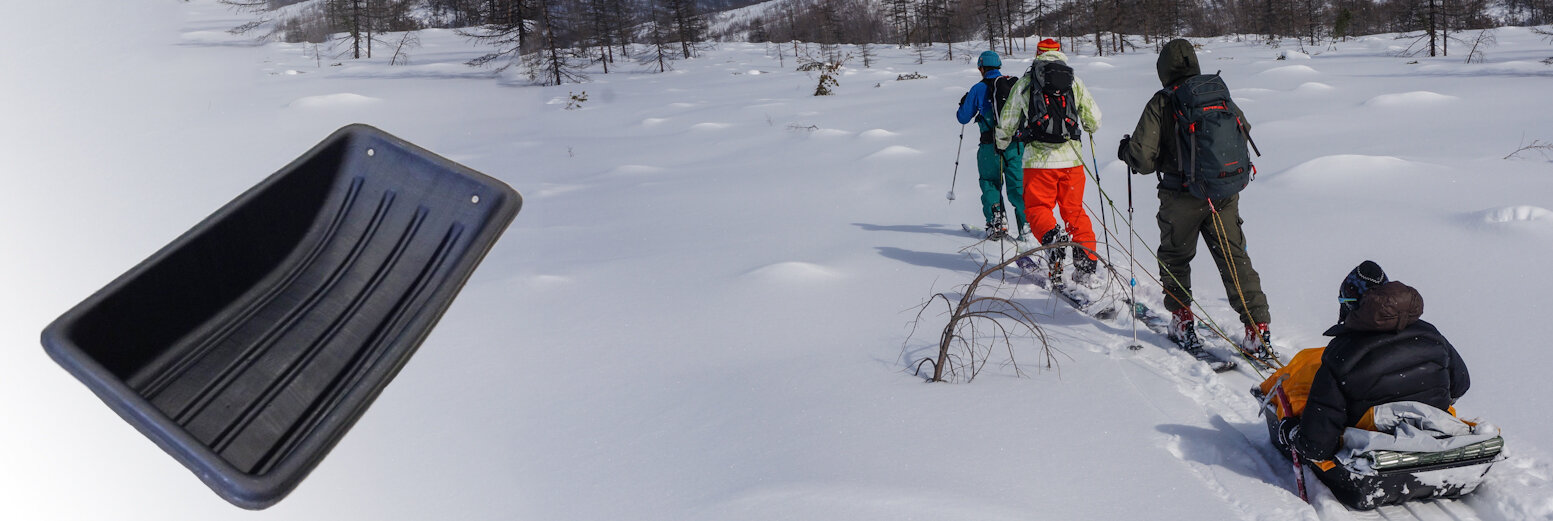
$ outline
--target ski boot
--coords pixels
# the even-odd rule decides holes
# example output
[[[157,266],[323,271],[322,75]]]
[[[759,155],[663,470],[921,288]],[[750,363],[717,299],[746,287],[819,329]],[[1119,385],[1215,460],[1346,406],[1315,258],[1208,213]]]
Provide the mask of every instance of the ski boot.
[[[986,240],[993,241],[1003,240],[1008,237],[1007,233],[1006,218],[1004,210],[1000,207],[993,209],[993,219],[986,224]]]
[[[1167,334],[1167,338],[1189,351],[1202,350],[1202,342],[1196,332],[1196,325],[1193,313],[1190,308],[1183,308],[1172,312],[1172,317]]]
[[[1063,262],[1065,258],[1065,248],[1051,248],[1046,251],[1045,256],[1048,262],[1048,278],[1056,285],[1062,284],[1061,276],[1063,272]],[[1062,231],[1060,227],[1054,227],[1043,235],[1040,241],[1042,245],[1047,245],[1060,242],[1067,242],[1069,238]]]
[[[1239,348],[1247,355],[1271,367],[1271,362],[1279,360],[1279,358],[1271,343],[1269,327],[1267,323],[1245,326],[1245,333],[1239,344]]]
[[[1101,285],[1103,278],[1097,274],[1098,260],[1090,258],[1088,253],[1078,248],[1074,248],[1073,255],[1073,264],[1075,268],[1074,278],[1074,282],[1088,288],[1095,289]]]

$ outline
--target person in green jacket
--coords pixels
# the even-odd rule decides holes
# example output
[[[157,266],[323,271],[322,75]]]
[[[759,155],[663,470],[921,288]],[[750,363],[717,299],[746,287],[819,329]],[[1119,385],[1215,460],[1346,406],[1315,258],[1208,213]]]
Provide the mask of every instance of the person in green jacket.
[[[1002,191],[1006,187],[1009,201],[1013,207],[1018,227],[1015,234],[1018,240],[1025,240],[1026,221],[1021,173],[1021,147],[994,146],[993,132],[997,125],[998,113],[993,95],[999,81],[1007,81],[1013,79],[1000,75],[1001,59],[995,51],[984,51],[978,58],[977,66],[983,79],[971,87],[968,93],[961,98],[957,112],[957,120],[963,125],[975,119],[982,134],[977,153],[977,159],[982,208],[986,222],[987,239],[1000,240],[1007,235],[1007,223]]]
[[[1044,244],[1060,241],[1065,233],[1069,239],[1091,250],[1095,249],[1096,239],[1091,220],[1083,206],[1086,172],[1078,140],[1069,139],[1061,143],[1030,141],[1021,147],[1011,143],[1029,115],[1032,84],[1031,74],[1026,74],[1016,83],[1002,111],[995,137],[997,148],[1023,149],[1024,201],[1032,233]],[[1091,135],[1100,128],[1101,116],[1100,109],[1081,79],[1074,77],[1071,89],[1072,103],[1077,106],[1078,123],[1082,131]],[[1097,284],[1102,280],[1096,277],[1098,260],[1090,251],[1073,247],[1074,281],[1087,286]],[[1065,65],[1068,59],[1060,50],[1060,43],[1052,39],[1045,39],[1038,43],[1035,66],[1046,62],[1060,62]],[[1048,250],[1048,260],[1055,263],[1062,260],[1062,249]],[[1063,222],[1060,227],[1053,213],[1054,208],[1060,213]]]
[[[1166,309],[1172,312],[1171,339],[1177,341],[1198,342],[1191,304],[1191,262],[1197,253],[1199,234],[1206,240],[1231,303],[1246,329],[1240,344],[1246,351],[1261,357],[1277,357],[1271,347],[1269,306],[1257,273],[1246,250],[1246,240],[1238,208],[1239,194],[1211,202],[1194,196],[1186,190],[1171,110],[1168,89],[1202,72],[1195,51],[1189,40],[1177,39],[1165,44],[1157,60],[1158,77],[1165,89],[1158,92],[1149,100],[1132,134],[1122,140],[1117,156],[1138,174],[1159,173],[1158,195],[1160,202],[1157,218],[1161,236],[1158,252]],[[1249,132],[1250,125],[1242,110],[1231,102],[1231,107]]]

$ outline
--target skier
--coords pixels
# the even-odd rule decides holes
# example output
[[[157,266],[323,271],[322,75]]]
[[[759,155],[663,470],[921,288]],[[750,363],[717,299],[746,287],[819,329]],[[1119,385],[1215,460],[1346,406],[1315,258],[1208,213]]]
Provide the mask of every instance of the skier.
[[[1199,234],[1206,240],[1232,305],[1246,329],[1239,346],[1257,358],[1277,358],[1271,346],[1269,305],[1246,249],[1246,242],[1238,207],[1238,194],[1214,200],[1200,198],[1190,193],[1182,170],[1187,151],[1181,150],[1172,108],[1171,89],[1201,74],[1199,63],[1191,42],[1178,38],[1165,45],[1157,59],[1157,72],[1164,88],[1149,100],[1132,134],[1122,140],[1117,156],[1138,174],[1161,173],[1157,191],[1160,203],[1157,215],[1161,236],[1158,252],[1166,309],[1173,313],[1169,337],[1178,343],[1199,344],[1191,304],[1191,261],[1197,253]],[[1241,110],[1231,101],[1226,104],[1248,133],[1250,126]]]
[[[1023,147],[1023,165],[1025,205],[1032,234],[1040,234],[1041,245],[1062,241],[1064,237],[1093,250],[1096,243],[1091,221],[1083,207],[1086,173],[1078,140],[1058,138],[1055,143],[1038,140],[1028,141]],[[997,147],[1022,148],[1011,143],[1030,117],[1032,89],[1036,89],[1035,95],[1042,95],[1035,81],[1047,86],[1046,77],[1036,78],[1050,69],[1045,64],[1058,63],[1071,81],[1071,88],[1060,91],[1062,98],[1053,104],[1070,103],[1076,106],[1077,124],[1091,135],[1100,128],[1101,112],[1082,81],[1072,75],[1058,41],[1045,39],[1038,43],[1035,61],[1030,71],[1017,82],[1002,113],[996,135]],[[1073,248],[1073,263],[1076,268],[1075,281],[1085,285],[1093,285],[1098,259],[1086,249]],[[1063,253],[1059,250],[1048,250],[1049,261],[1060,262]],[[1059,226],[1053,212],[1054,206],[1060,213],[1065,226]]]
[[[983,77],[960,100],[956,118],[963,125],[975,119],[981,132],[977,155],[977,160],[982,209],[986,223],[987,239],[998,240],[1007,236],[1007,219],[1001,191],[1006,187],[1008,198],[1015,212],[1017,240],[1025,240],[1026,221],[1020,169],[1022,150],[1018,147],[995,146],[993,132],[997,125],[998,107],[1002,100],[995,99],[1001,93],[1005,98],[1015,78],[1000,75],[1001,59],[997,53],[991,50],[982,52],[977,61],[977,69]]]
[[[1369,416],[1375,406],[1395,402],[1416,401],[1445,412],[1470,388],[1469,371],[1454,347],[1433,325],[1420,319],[1424,300],[1414,288],[1389,279],[1378,264],[1367,260],[1350,272],[1339,288],[1339,321],[1323,334],[1335,337],[1320,355],[1320,363],[1309,383],[1309,392],[1301,415],[1284,418],[1278,426],[1280,450],[1293,446],[1302,458],[1314,461],[1329,461],[1339,448],[1346,426],[1374,426]]]

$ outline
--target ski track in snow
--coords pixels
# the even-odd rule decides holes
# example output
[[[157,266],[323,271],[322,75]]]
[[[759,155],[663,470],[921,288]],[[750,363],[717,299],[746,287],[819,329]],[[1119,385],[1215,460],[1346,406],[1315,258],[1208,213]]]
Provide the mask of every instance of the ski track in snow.
[[[1215,429],[1194,425],[1161,425],[1161,447],[1183,463],[1208,491],[1239,512],[1239,519],[1250,521],[1319,520],[1317,513],[1300,502],[1294,492],[1291,465],[1272,451],[1266,439],[1265,423],[1257,413],[1259,403],[1248,394],[1251,387],[1262,380],[1243,359],[1235,371],[1219,374],[1183,351],[1169,347],[1168,340],[1142,327],[1137,338],[1143,349],[1129,349],[1132,338],[1107,336],[1100,340],[1086,338],[1077,344],[1088,350],[1135,366],[1144,372],[1172,383],[1176,390],[1200,406],[1202,423]],[[1146,403],[1155,404],[1123,368],[1122,375]],[[1123,316],[1102,323],[1131,329],[1131,320]],[[1210,348],[1222,356],[1232,356],[1221,347],[1222,341],[1210,341]],[[1055,301],[1045,289],[1033,289],[1028,295]],[[1157,405],[1152,405],[1162,416],[1178,418],[1189,423],[1191,419],[1172,415]],[[1056,303],[1049,310],[1065,313],[1074,312],[1071,308]],[[986,250],[973,250],[967,254],[979,261],[978,253],[985,255]],[[1277,508],[1269,509],[1269,503],[1277,503]]]

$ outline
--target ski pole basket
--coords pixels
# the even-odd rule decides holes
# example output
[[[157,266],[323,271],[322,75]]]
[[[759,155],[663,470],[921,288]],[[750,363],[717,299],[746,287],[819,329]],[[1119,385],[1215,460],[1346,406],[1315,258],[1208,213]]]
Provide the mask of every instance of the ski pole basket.
[[[521,196],[507,185],[369,126],[352,124],[337,131],[296,160],[254,186],[54,321],[41,334],[46,352],[115,411],[231,503],[249,509],[266,508],[283,498],[318,464],[408,361],[520,208]]]

